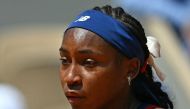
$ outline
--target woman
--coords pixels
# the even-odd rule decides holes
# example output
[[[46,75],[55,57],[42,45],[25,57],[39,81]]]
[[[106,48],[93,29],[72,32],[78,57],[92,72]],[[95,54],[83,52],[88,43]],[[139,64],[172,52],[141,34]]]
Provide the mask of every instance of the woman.
[[[95,7],[94,9],[85,11],[78,16],[68,27],[65,32],[60,50],[60,54],[62,63],[60,69],[60,76],[63,89],[67,98],[73,109],[148,109],[163,108],[167,108],[171,107],[167,100],[170,101],[167,96],[167,94],[164,95],[159,86],[157,86],[157,95],[154,94],[154,89],[151,89],[154,83],[148,84],[147,83],[149,77],[144,74],[147,70],[146,66],[147,64],[146,60],[149,56],[149,52],[146,43],[147,40],[145,36],[144,31],[140,23],[135,19],[128,14],[125,13],[122,8],[113,8],[110,6],[101,7]]]

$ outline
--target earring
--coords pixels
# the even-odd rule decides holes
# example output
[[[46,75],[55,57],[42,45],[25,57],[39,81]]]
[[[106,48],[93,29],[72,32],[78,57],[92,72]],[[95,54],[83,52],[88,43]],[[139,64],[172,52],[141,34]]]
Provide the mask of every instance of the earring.
[[[129,85],[130,87],[131,84],[131,77],[129,76],[127,77]]]

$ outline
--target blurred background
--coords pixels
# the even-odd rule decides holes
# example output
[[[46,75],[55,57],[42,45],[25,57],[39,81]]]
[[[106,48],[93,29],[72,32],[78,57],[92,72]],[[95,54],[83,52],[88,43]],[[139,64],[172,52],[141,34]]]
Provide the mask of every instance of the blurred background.
[[[58,0],[0,0],[0,109],[5,109],[2,105],[13,105],[7,109],[71,109],[62,91],[59,79],[59,54],[58,50],[60,46],[64,30],[67,25],[77,14],[83,10],[92,8],[95,6],[102,6],[108,4],[114,6],[120,6],[122,7],[133,16],[135,16],[144,26],[146,34],[156,37],[161,42],[161,58],[155,60],[167,77],[167,80],[171,87],[175,96],[175,103],[176,109],[189,109],[190,105],[190,60],[190,17],[190,0],[127,0]]]

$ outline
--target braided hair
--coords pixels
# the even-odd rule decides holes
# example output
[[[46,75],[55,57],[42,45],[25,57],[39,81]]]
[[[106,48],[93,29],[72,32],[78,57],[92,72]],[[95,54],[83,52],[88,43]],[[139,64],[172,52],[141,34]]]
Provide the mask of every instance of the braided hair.
[[[163,108],[168,108],[173,109],[173,105],[167,94],[161,90],[161,83],[153,81],[152,72],[151,66],[147,65],[146,70],[143,72],[140,71],[136,78],[131,81],[131,92],[134,94],[135,98],[139,100],[140,102],[148,104],[156,105]],[[144,52],[145,58],[146,61],[149,56],[149,51],[147,45],[146,46],[147,41],[144,30],[142,26],[139,21],[138,21],[133,17],[127,13],[120,7],[112,8],[111,6],[107,5],[102,7],[96,7],[92,9],[99,11],[112,17],[118,20],[127,26],[128,29],[129,27],[129,31],[128,32],[136,37],[140,43],[142,47]]]

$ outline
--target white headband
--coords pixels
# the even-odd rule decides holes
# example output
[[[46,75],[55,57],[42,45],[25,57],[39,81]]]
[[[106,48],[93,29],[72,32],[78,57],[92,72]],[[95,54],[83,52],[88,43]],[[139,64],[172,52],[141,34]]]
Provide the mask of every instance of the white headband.
[[[156,58],[160,57],[160,44],[158,40],[154,37],[150,36],[147,36],[147,44],[149,51],[153,57],[154,56]]]
[[[159,78],[159,79],[163,81],[165,78],[165,76],[156,64],[155,62],[154,64],[154,59],[152,58],[156,58],[160,57],[160,44],[158,40],[154,37],[150,36],[147,36],[147,45],[150,53],[147,63],[153,67],[156,73]]]

